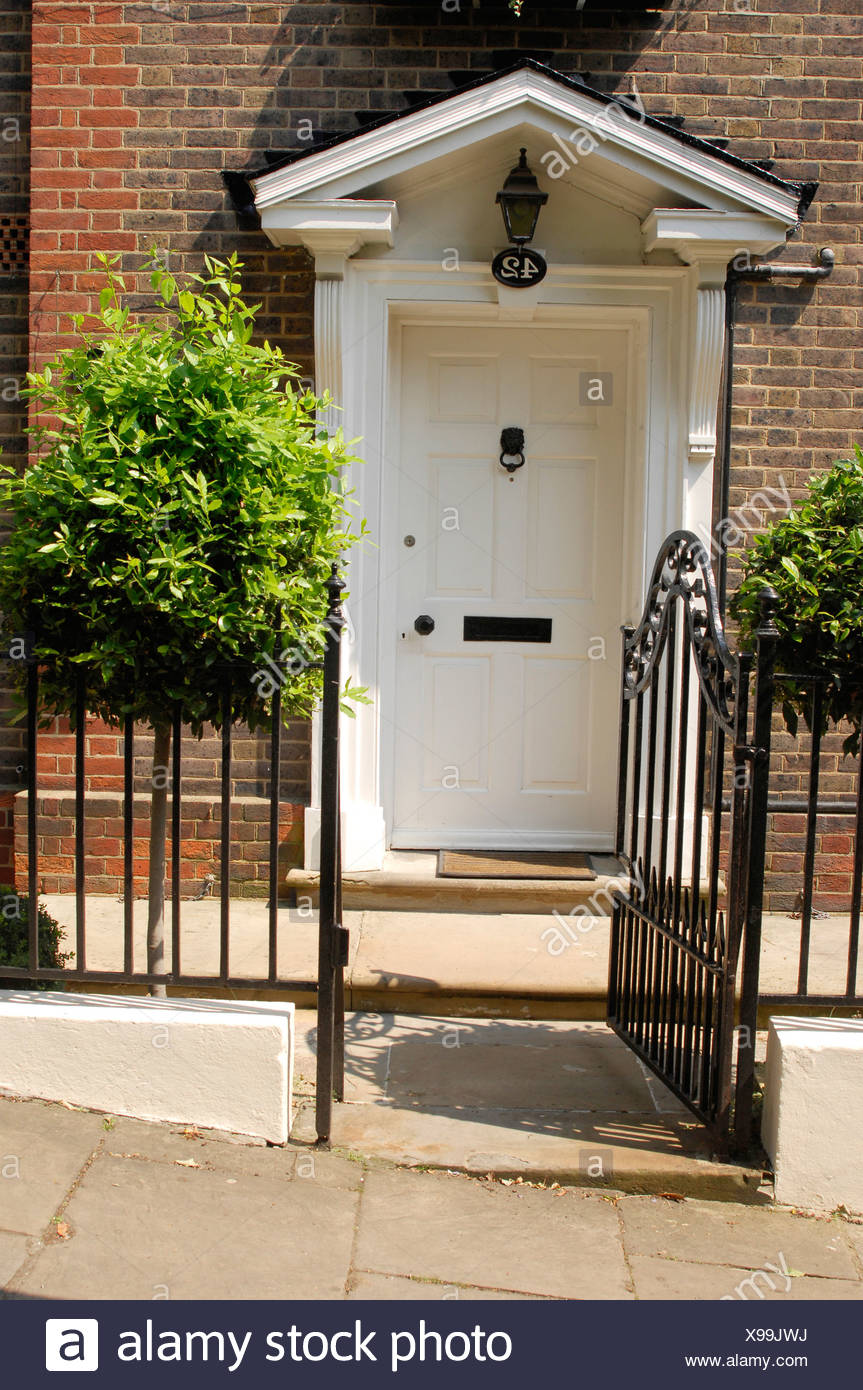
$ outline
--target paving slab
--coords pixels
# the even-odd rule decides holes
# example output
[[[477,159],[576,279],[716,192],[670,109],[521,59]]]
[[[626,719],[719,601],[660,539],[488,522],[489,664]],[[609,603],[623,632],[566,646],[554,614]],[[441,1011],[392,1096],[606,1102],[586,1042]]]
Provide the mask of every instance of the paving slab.
[[[863,1283],[850,1280],[783,1274],[781,1262],[773,1261],[774,1269],[762,1267],[755,1270],[727,1265],[713,1265],[654,1257],[634,1256],[629,1261],[638,1300],[723,1300],[757,1302],[764,1301],[790,1301],[863,1300]]]
[[[229,962],[232,975],[266,979],[268,960],[268,904],[264,901],[232,899],[230,905]],[[219,974],[220,900],[207,898],[200,901],[183,901],[181,912],[182,969],[190,975]],[[314,982],[317,975],[317,915],[298,908],[279,907],[277,917],[277,967],[281,978]],[[86,899],[87,963],[89,970],[123,970],[124,932],[124,904],[114,896],[88,895]],[[43,899],[46,909],[66,930],[67,942],[74,946],[76,912],[74,895],[48,894]],[[133,941],[135,969],[145,969],[148,900],[139,897],[133,904]],[[346,925],[356,928],[352,933],[352,960],[359,945],[359,914],[347,913]],[[166,966],[171,967],[171,933],[166,934]]]
[[[843,1221],[844,1233],[854,1253],[861,1275],[863,1275],[863,1224],[859,1220]]]
[[[572,1114],[667,1114],[681,1119],[689,1113],[673,1094],[649,1074],[636,1057],[605,1024],[591,1022],[470,1020],[410,1015],[353,1013],[347,1017],[345,1034],[347,1098],[358,1101],[382,1101],[401,1106],[421,1104],[423,1108],[540,1110],[559,1109]],[[297,1011],[298,1054],[313,1050],[314,1018],[306,1011]]]
[[[23,1102],[0,1097],[0,1171],[7,1175],[0,1178],[0,1229],[34,1235],[41,1233],[50,1221],[87,1160],[105,1135],[102,1116],[90,1112],[71,1110],[38,1101]]]
[[[5,1286],[24,1262],[30,1251],[34,1239],[23,1235],[0,1231],[0,1287]]]
[[[64,1213],[72,1231],[68,1239],[52,1241],[41,1250],[23,1276],[12,1281],[12,1293],[49,1298],[124,1299],[341,1299],[349,1271],[357,1195],[334,1187],[272,1177],[228,1177],[222,1172],[106,1157],[89,1169]]]
[[[841,1217],[817,1218],[770,1207],[632,1195],[620,1190],[620,1169],[605,1175],[619,1184],[600,1193],[584,1186],[592,1177],[580,1173],[573,1187],[541,1185],[532,1171],[514,1178],[488,1179],[480,1172],[525,1156],[502,1146],[524,1134],[524,1111],[485,1111],[481,1125],[468,1107],[453,1113],[430,1112],[424,1122],[465,1132],[473,1125],[486,1147],[474,1152],[475,1175],[388,1166],[381,1159],[323,1151],[299,1142],[284,1150],[224,1135],[70,1111],[55,1103],[0,1101],[0,1131],[5,1141],[15,1120],[21,1158],[49,1156],[64,1172],[58,1197],[51,1165],[29,1169],[30,1185],[48,1194],[41,1207],[49,1216],[32,1233],[0,1228],[0,1283],[8,1296],[104,1299],[227,1298],[423,1300],[620,1299],[848,1300],[863,1298],[863,1227]],[[595,1114],[573,1126],[565,1109],[550,1109],[540,1139],[581,1145],[604,1165],[628,1145],[645,1176],[672,1143],[677,1122],[666,1116]],[[398,1116],[401,1104],[385,1100],[339,1106],[338,1113]],[[508,1024],[489,1027],[490,1046],[503,1046]],[[689,1149],[684,1173],[712,1167]],[[15,1157],[0,1186],[17,1184]],[[49,1218],[62,1206],[64,1227],[55,1228]],[[376,1034],[369,1020],[354,1020],[360,1032]],[[390,1037],[398,1021],[382,1020],[381,1033]],[[692,1144],[691,1132],[680,1129],[678,1145]],[[590,1046],[599,1054],[605,1043],[596,1036]],[[540,1052],[557,1055],[553,1038]]]
[[[481,1184],[456,1175],[384,1171],[367,1174],[359,1220],[355,1260],[358,1267],[382,1273],[437,1279],[489,1289],[568,1298],[631,1299],[620,1240],[618,1218],[614,1204],[601,1196],[565,1191],[554,1192]]]
[[[737,1165],[715,1161],[706,1131],[604,1024],[447,1019],[408,1015],[352,1013],[346,1019],[346,1101],[334,1108],[333,1143],[339,1149],[406,1166],[426,1166],[478,1174],[515,1175],[638,1192],[678,1191],[689,1195],[722,1196],[740,1201],[757,1199],[760,1173]],[[314,1016],[301,1010],[296,1015],[297,1053],[310,1058],[314,1048]],[[312,1112],[304,1111],[295,1124],[294,1135],[308,1140],[314,1132]]]
[[[290,1149],[253,1141],[245,1142],[238,1136],[201,1131],[193,1127],[172,1125],[118,1118],[106,1136],[102,1151],[106,1156],[135,1158],[156,1163],[180,1165],[194,1164],[201,1168],[223,1173],[228,1176],[290,1178],[294,1175],[296,1152]]]
[[[621,1202],[626,1250],[632,1256],[658,1256],[668,1259],[753,1269],[765,1268],[768,1262],[808,1275],[854,1280],[859,1276],[845,1222],[838,1219],[799,1215],[774,1208],[751,1208],[729,1203],[716,1204],[700,1201],[673,1203],[661,1198],[631,1197]]]
[[[481,1289],[463,1285],[363,1272],[359,1272],[351,1276],[348,1300],[399,1301],[426,1301],[430,1300],[453,1301],[537,1301],[539,1296],[495,1290]]]
[[[635,1055],[609,1031],[598,1032],[579,1025],[513,1024],[509,1034],[472,1023],[457,1026],[448,1034],[434,1022],[427,1036],[417,1036],[391,1048],[386,1095],[395,1104],[421,1103],[425,1108],[507,1109],[529,1107],[538,1110],[562,1110],[570,1114],[594,1113],[652,1113],[653,1107],[644,1075]],[[685,1109],[669,1094],[669,1112],[683,1115]]]

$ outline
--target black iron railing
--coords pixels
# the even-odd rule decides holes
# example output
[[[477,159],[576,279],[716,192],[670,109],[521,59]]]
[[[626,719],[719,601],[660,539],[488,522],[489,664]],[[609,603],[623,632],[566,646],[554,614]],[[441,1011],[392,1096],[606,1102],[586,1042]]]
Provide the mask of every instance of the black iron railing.
[[[342,584],[335,572],[330,582],[329,633],[323,672],[324,685],[321,724],[321,812],[316,1105],[316,1126],[319,1142],[329,1142],[333,1099],[342,1100],[344,1095],[344,968],[348,962],[349,936],[342,923],[341,832],[339,720],[341,637],[344,621],[341,606]]]
[[[318,980],[285,978],[278,973],[279,891],[280,760],[282,720],[281,684],[275,679],[270,718],[269,843],[266,968],[257,974],[235,973],[231,968],[232,763],[235,675],[228,667],[223,673],[220,789],[220,888],[218,966],[204,973],[184,970],[181,861],[183,800],[182,773],[182,723],[179,709],[174,712],[170,794],[171,858],[170,921],[170,963],[155,971],[142,968],[136,960],[134,928],[135,733],[131,718],[123,724],[123,864],[122,969],[92,967],[88,962],[86,846],[86,715],[83,682],[75,701],[74,832],[75,926],[74,962],[62,968],[40,965],[38,926],[40,874],[38,753],[40,748],[38,643],[30,640],[26,657],[28,964],[22,967],[0,965],[0,981],[11,987],[17,980],[193,988],[216,986],[226,990],[270,987],[289,993],[318,992],[318,1133],[322,1142],[329,1139],[332,1095],[343,1093],[344,964],[347,958],[347,933],[341,926],[341,868],[338,764],[341,636],[344,624],[341,602],[343,585],[334,568],[329,585],[327,640],[323,658],[321,777],[321,851]]]
[[[772,766],[766,808],[767,815],[798,815],[805,817],[804,848],[798,879],[800,886],[791,912],[800,919],[796,988],[786,991],[760,991],[761,1003],[863,1007],[863,995],[858,988],[860,923],[863,880],[863,750],[845,774],[852,786],[843,796],[823,797],[822,786],[826,774],[823,762],[824,745],[823,714],[827,677],[776,673],[777,686],[789,681],[808,691],[810,736],[803,775],[805,796],[776,790],[772,784],[779,770]],[[850,869],[847,949],[844,962],[845,990],[828,993],[810,987],[814,922],[833,913],[819,910],[816,884],[819,868],[817,845],[818,823],[840,817],[853,821],[849,836],[854,848],[845,856]],[[765,757],[771,755],[771,728],[765,731]],[[835,751],[840,734],[831,730],[832,747]],[[780,838],[773,832],[774,846]]]

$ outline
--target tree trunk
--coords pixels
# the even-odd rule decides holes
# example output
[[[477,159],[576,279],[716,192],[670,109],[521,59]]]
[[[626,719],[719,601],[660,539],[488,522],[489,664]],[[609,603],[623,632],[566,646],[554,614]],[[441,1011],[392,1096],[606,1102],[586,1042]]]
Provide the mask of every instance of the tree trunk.
[[[147,940],[147,969],[149,974],[166,974],[164,917],[165,895],[167,816],[169,765],[171,746],[171,725],[156,726],[152,769]],[[151,997],[167,998],[167,990],[165,984],[151,983],[149,992]]]

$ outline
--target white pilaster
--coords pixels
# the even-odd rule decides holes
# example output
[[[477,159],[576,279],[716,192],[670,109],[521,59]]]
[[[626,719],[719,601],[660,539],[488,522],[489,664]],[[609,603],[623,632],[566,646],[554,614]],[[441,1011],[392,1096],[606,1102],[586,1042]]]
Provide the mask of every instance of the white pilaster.
[[[341,274],[316,277],[314,313],[315,357],[315,380],[317,393],[323,395],[326,391],[333,399],[333,405],[320,412],[320,422],[329,433],[333,433],[340,427],[340,413],[338,406],[342,399],[343,374],[342,363],[342,314],[344,261]]]
[[[342,408],[345,402],[344,355],[345,278],[349,258],[369,241],[391,245],[397,220],[397,206],[391,202],[335,201],[307,204],[299,203],[273,211],[267,233],[277,245],[303,244],[314,258],[316,279],[314,313],[315,353],[315,388],[318,395],[329,394],[333,404],[320,413],[320,425],[330,433],[342,428],[348,436],[352,433]],[[385,847],[385,816],[375,788],[366,785],[360,775],[362,733],[371,713],[361,707],[355,720],[342,723],[342,861],[346,871],[380,867]],[[317,716],[313,721],[312,738],[311,803],[305,815],[305,864],[308,869],[318,867],[320,846],[320,730]],[[350,640],[350,624],[343,635],[342,681],[349,675],[356,685],[377,685],[357,663],[357,650]]]

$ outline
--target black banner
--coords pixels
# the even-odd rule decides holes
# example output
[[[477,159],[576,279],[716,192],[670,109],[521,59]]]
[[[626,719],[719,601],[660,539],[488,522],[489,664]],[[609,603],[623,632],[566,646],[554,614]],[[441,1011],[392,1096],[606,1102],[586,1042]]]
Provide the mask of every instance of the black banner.
[[[859,1359],[853,1304],[826,1302],[780,1302],[627,1303],[501,1302],[287,1303],[270,1302],[82,1303],[8,1299],[0,1307],[4,1384],[46,1387],[57,1372],[76,1371],[91,1378],[82,1383],[117,1388],[153,1385],[275,1387],[291,1383],[311,1387],[502,1387],[525,1387],[540,1377],[566,1376],[566,1383],[643,1384],[671,1387],[739,1380],[823,1384],[830,1377],[854,1373]]]

